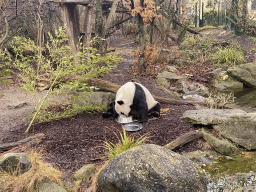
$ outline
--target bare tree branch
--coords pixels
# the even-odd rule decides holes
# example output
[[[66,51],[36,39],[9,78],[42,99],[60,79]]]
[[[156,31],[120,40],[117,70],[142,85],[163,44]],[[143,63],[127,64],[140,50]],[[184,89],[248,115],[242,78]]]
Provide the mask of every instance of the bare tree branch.
[[[0,47],[4,41],[7,37],[8,36],[9,28],[7,17],[5,17],[6,29],[5,35],[4,36],[0,41]]]

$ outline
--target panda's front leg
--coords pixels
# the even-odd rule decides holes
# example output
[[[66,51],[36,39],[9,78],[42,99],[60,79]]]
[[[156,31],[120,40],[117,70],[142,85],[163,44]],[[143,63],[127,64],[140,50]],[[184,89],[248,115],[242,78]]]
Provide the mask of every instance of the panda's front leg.
[[[138,115],[139,123],[147,122],[148,120],[148,109],[147,105],[143,104],[144,105],[140,105],[138,108]]]

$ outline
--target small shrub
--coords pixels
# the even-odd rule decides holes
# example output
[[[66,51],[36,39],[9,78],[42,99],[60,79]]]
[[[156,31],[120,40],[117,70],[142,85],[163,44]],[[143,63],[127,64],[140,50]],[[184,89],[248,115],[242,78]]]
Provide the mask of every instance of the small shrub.
[[[98,54],[98,50],[91,47],[82,47],[82,44],[79,45],[77,54],[73,55],[71,47],[68,44],[68,37],[64,30],[61,26],[58,30],[56,30],[54,35],[48,33],[48,39],[47,44],[43,47],[38,46],[33,40],[22,37],[15,37],[11,44],[14,54],[13,59],[7,51],[0,51],[0,68],[14,68],[19,70],[19,76],[23,82],[22,87],[33,96],[35,96],[38,90],[48,89],[47,98],[51,95],[55,88],[59,88],[57,92],[67,94],[71,91],[87,91],[87,87],[90,90],[86,83],[87,79],[97,78],[107,73],[118,65],[122,58],[111,54],[102,55]],[[94,111],[93,106],[88,106],[79,108],[79,106],[73,106],[71,111],[69,114],[76,114],[85,110]],[[45,97],[40,104],[36,113],[37,114],[45,100]],[[102,39],[95,38],[91,43],[102,40]],[[100,107],[96,106],[94,110],[98,111]],[[68,114],[67,110],[64,116]]]
[[[123,135],[120,133],[121,140],[118,141],[120,142],[116,145],[112,143],[105,142],[105,147],[109,152],[109,160],[113,159],[115,156],[123,152],[136,146],[144,144],[146,137],[144,136],[140,138],[136,141],[133,139],[135,138],[127,137],[126,132],[127,131],[123,130]]]
[[[81,106],[77,104],[73,104],[64,102],[62,103],[49,103],[48,102],[47,107],[43,108],[37,116],[35,120],[37,122],[46,122],[54,120],[57,120],[74,116],[82,113],[86,111],[88,113],[94,113],[101,112],[106,110],[108,106],[106,105],[98,105],[88,104],[86,103],[82,106]],[[55,107],[59,109],[61,110],[55,110],[52,108],[55,108]],[[53,109],[52,111],[48,109],[51,108]],[[63,108],[61,106],[68,106]]]
[[[240,50],[235,49],[232,47],[224,48],[220,48],[218,47],[216,52],[212,55],[212,62],[217,64],[217,65],[221,64],[226,63],[229,65],[237,65],[242,63],[245,62],[245,58],[243,52]]]
[[[145,69],[145,73],[148,74],[153,75],[157,75],[157,72],[160,70],[159,63],[156,62],[158,54],[158,52],[157,48],[147,45],[145,48],[144,53]],[[133,74],[137,74],[138,72],[138,67],[137,63],[138,63],[139,50],[140,48],[138,46],[137,50],[131,53],[131,56],[135,56],[137,57],[133,62],[131,67],[131,71]],[[155,66],[158,65],[158,67]]]
[[[208,102],[207,102],[210,109],[217,109],[222,108],[227,104],[229,104],[234,103],[235,99],[234,94],[234,92],[228,93],[230,94],[226,93],[214,92],[213,91],[209,93],[208,98]]]
[[[23,174],[18,176],[12,175],[6,173],[0,173],[1,174],[1,178],[4,184],[4,190],[8,192],[19,192],[26,191],[30,192],[34,191],[38,191],[39,184],[43,182],[48,180],[49,181],[61,183],[62,172],[52,167],[48,164],[45,164],[42,159],[41,155],[33,151],[32,151],[28,153],[29,160],[31,161],[32,165],[32,166],[29,171],[28,171]]]
[[[202,62],[210,61],[213,64],[218,64],[227,63],[230,65],[240,64],[244,62],[245,60],[244,53],[244,49],[240,46],[236,44],[231,41],[221,41],[215,40],[209,37],[205,37],[201,38],[197,37],[196,38],[190,37],[185,39],[179,48],[179,49],[182,53],[182,59],[194,64]]]
[[[208,59],[209,55],[214,51],[214,44],[216,44],[216,41],[213,39],[208,37],[198,38],[200,37],[193,38],[195,37],[189,37],[184,40],[179,48],[179,49],[182,53],[182,59],[195,64],[195,63],[204,62]]]
[[[67,45],[68,39],[67,35],[61,26],[59,29],[55,31],[55,35],[48,33],[48,39],[47,44],[43,47],[37,46],[33,40],[22,37],[15,37],[11,44],[15,56],[11,59],[9,52],[0,52],[0,60],[4,61],[0,68],[4,68],[8,67],[18,69],[19,71],[19,76],[23,81],[23,86],[28,92],[36,91],[47,84],[51,84],[58,74],[58,78],[56,82],[60,87],[65,84],[72,88],[73,83],[80,83],[82,79],[96,78],[102,76],[115,67],[123,59],[110,54],[102,56],[98,54],[97,49],[90,47],[84,48],[80,45],[76,56],[73,56],[71,47]],[[41,49],[44,54],[40,54],[39,49]]]
[[[204,13],[205,25],[217,26],[218,24],[218,15],[217,11],[213,10],[208,11],[210,12],[206,12]]]
[[[124,33],[129,35],[130,34],[137,34],[138,32],[138,25],[134,23],[130,22],[125,22],[123,25],[123,31],[126,32]]]

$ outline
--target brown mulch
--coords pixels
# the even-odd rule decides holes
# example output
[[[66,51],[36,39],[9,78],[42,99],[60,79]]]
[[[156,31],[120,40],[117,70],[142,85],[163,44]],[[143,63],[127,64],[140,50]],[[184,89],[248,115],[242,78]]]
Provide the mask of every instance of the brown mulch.
[[[91,163],[99,165],[106,160],[107,151],[104,147],[104,142],[111,142],[116,144],[120,138],[120,133],[122,133],[122,125],[111,119],[103,119],[100,113],[92,114],[88,113],[84,113],[74,117],[51,122],[36,124],[32,126],[29,133],[25,133],[27,126],[25,125],[17,127],[10,131],[6,138],[1,138],[3,143],[13,142],[38,133],[44,133],[47,137],[40,143],[35,145],[35,149],[39,151],[45,155],[46,161],[65,172],[67,177],[86,164]],[[160,118],[152,118],[147,122],[142,124],[143,126],[142,130],[135,132],[128,132],[127,135],[137,138],[146,135],[147,139],[146,143],[151,143],[163,146],[180,136],[190,131],[198,129],[198,128],[182,120],[182,115],[186,110],[195,109],[194,105],[181,105],[161,104],[162,111]],[[133,76],[129,73],[129,68],[133,58],[127,53],[123,53],[122,56],[126,59],[115,69],[109,74],[103,77],[103,79],[121,85],[131,80],[134,80],[141,83],[150,90],[153,95],[169,98],[168,94],[164,92],[155,85],[155,79],[151,77]],[[180,73],[187,73],[191,74],[194,81],[207,84],[208,80],[204,75],[212,68],[205,63],[197,66],[185,66],[179,69]],[[203,139],[198,139],[183,146],[178,152],[188,151],[203,150]],[[111,41],[115,43],[119,42],[119,48],[130,46],[129,50],[135,47],[132,43],[128,44],[131,40],[120,39],[115,36]],[[16,152],[22,151],[22,147],[14,150]]]
[[[84,113],[74,117],[55,121],[37,124],[33,125],[28,133],[25,133],[27,126],[14,127],[5,138],[1,139],[2,143],[6,143],[20,140],[26,137],[39,133],[44,133],[46,137],[41,143],[35,145],[34,148],[44,154],[46,161],[50,163],[55,167],[64,171],[66,180],[70,180],[70,175],[87,163],[92,163],[98,165],[102,164],[106,159],[107,151],[104,147],[104,142],[110,142],[117,144],[120,134],[123,130],[122,125],[111,119],[103,119],[100,113],[92,114],[88,113]],[[193,125],[182,120],[183,113],[187,110],[194,109],[194,105],[181,105],[161,104],[162,109],[160,118],[152,118],[147,122],[142,124],[143,126],[142,130],[135,132],[127,132],[127,135],[137,139],[146,134],[147,138],[146,143],[151,143],[163,146],[167,144],[183,134],[196,129]],[[147,87],[153,95],[164,97],[170,97],[156,86],[154,78],[147,76],[133,76],[129,74],[129,67],[133,58],[126,53],[122,56],[128,60],[122,62],[117,68],[103,78],[105,80],[121,85],[131,80],[135,80],[141,83]],[[182,147],[179,151],[194,151],[199,149],[203,149],[202,144],[202,139],[198,139]],[[28,147],[13,149],[14,152],[20,152],[26,150]]]
[[[77,170],[87,163],[100,163],[106,160],[106,150],[104,147],[104,142],[111,142],[116,144],[120,138],[120,133],[122,133],[122,125],[113,120],[101,118],[101,113],[94,114],[84,113],[71,118],[46,123],[42,123],[32,126],[28,134],[24,133],[27,127],[24,125],[21,129],[10,132],[9,136],[2,141],[5,143],[19,140],[38,133],[43,133],[47,136],[41,143],[36,145],[36,149],[46,154],[47,161],[64,171],[73,172]],[[146,135],[147,139],[146,143],[154,143],[162,146],[170,142],[183,134],[196,129],[193,125],[182,120],[181,117],[186,110],[193,109],[193,106],[187,105],[170,105],[164,104],[162,107],[162,114],[160,118],[152,118],[147,122],[142,124],[143,126],[142,130],[135,132],[127,132],[127,135],[136,138]],[[182,151],[193,151],[201,148],[200,142],[194,141],[186,146]]]

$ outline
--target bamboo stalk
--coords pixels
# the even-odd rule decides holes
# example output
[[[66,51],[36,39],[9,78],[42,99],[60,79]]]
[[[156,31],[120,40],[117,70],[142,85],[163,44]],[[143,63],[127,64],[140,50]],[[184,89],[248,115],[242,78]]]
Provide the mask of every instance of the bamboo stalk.
[[[61,68],[54,80],[53,83],[52,83],[50,88],[47,93],[44,97],[39,106],[30,123],[27,129],[26,128],[26,132],[28,132],[33,123],[41,108],[47,97],[48,97],[52,90],[53,86],[54,84],[55,86],[56,79],[57,81],[59,75],[62,70]]]

